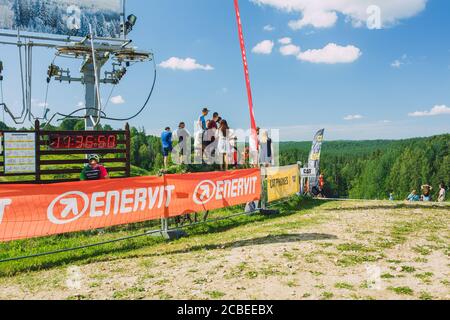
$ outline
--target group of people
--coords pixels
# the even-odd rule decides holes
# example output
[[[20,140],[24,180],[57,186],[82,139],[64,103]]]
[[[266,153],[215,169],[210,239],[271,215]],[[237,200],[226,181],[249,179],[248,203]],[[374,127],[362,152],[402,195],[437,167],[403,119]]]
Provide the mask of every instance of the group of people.
[[[406,199],[406,201],[414,202],[421,201],[425,202],[429,202],[433,201],[433,200],[431,192],[433,189],[433,187],[427,184],[421,186],[422,193],[420,196],[417,192],[417,190],[413,190],[408,196]],[[437,200],[439,202],[445,202],[446,196],[446,188],[444,183],[439,184],[439,190]],[[393,200],[393,195],[391,192],[390,199]]]
[[[250,151],[247,146],[242,153],[239,152],[238,143],[239,140],[235,133],[230,127],[227,121],[220,116],[218,112],[214,112],[209,120],[208,115],[212,112],[207,108],[203,108],[201,114],[195,124],[195,132],[193,137],[194,145],[194,158],[201,159],[201,163],[205,162],[209,164],[213,162],[219,163],[222,170],[227,170],[231,166],[236,168],[243,163],[248,163],[250,156]],[[176,156],[180,163],[191,155],[190,144],[186,143],[192,138],[186,127],[185,123],[181,122],[175,132],[172,132],[170,127],[166,127],[164,131],[161,135],[162,147],[162,152],[164,159],[164,167],[168,168],[169,156],[173,150],[175,142],[184,147],[178,149]],[[260,165],[267,166],[271,165],[273,160],[273,148],[272,141],[267,131],[261,131],[258,127],[257,131],[258,139],[258,160],[253,165],[257,166],[259,161]]]

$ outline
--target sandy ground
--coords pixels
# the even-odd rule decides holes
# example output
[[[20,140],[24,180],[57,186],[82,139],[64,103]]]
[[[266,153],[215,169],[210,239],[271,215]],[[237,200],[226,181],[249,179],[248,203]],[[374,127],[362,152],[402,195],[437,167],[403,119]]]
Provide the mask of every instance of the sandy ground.
[[[206,240],[199,237],[136,251],[132,258],[67,266],[0,279],[0,299],[7,299],[450,299],[449,283],[449,219],[450,207],[412,206],[394,208],[390,203],[332,202],[323,204],[305,214],[301,212],[291,215],[239,227],[210,236]]]

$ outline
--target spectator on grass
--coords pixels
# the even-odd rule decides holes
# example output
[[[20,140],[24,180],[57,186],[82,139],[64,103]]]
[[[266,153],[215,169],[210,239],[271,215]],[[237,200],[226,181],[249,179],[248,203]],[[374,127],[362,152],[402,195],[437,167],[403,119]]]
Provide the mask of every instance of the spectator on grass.
[[[322,174],[320,174],[319,179],[319,184],[318,182],[319,188],[319,197],[321,198],[325,198],[324,190],[325,180],[324,175]]]
[[[93,154],[88,156],[89,165],[88,163],[83,169],[80,175],[80,179],[81,181],[85,181],[100,180],[109,179],[109,176],[107,171],[105,167],[98,162],[100,162],[100,158],[97,154]]]
[[[432,186],[431,186],[427,184],[421,186],[422,192],[421,201],[428,202],[432,201],[431,191],[433,190]]]
[[[394,193],[392,192],[390,192],[389,197],[389,201],[394,201],[395,200]]]
[[[438,196],[438,202],[442,203],[445,202],[446,194],[446,188],[444,183],[443,182],[440,184],[440,188]]]
[[[169,156],[173,149],[172,137],[172,133],[170,127],[166,127],[164,132],[161,135],[162,147],[162,151],[164,158],[164,167],[166,170],[168,166]]]
[[[407,198],[406,200],[411,202],[415,202],[420,201],[420,197],[417,195],[417,191],[415,190],[413,190]]]

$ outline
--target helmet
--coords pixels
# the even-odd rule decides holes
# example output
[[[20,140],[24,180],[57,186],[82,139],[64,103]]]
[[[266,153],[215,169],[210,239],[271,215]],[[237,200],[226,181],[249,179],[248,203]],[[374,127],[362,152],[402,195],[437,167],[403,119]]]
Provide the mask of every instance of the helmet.
[[[97,162],[100,162],[100,158],[99,155],[95,154],[92,154],[88,156],[88,159],[89,161],[94,160]]]

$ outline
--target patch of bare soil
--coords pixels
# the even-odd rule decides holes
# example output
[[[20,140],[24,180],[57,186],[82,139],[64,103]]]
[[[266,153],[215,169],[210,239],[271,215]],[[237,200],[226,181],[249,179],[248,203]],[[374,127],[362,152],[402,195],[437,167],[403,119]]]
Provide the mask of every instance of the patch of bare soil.
[[[306,215],[301,213],[268,221],[240,227],[202,239],[201,237],[138,251],[133,258],[60,268],[20,275],[1,281],[0,299],[279,299],[449,299],[449,207],[413,206],[395,206],[389,203],[336,202],[323,204]]]

